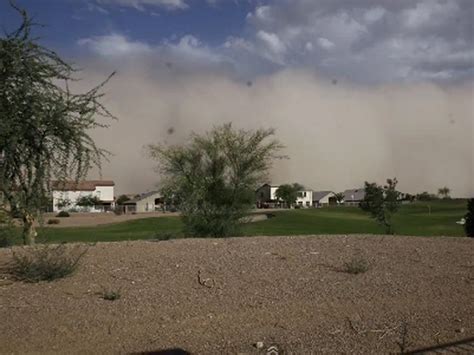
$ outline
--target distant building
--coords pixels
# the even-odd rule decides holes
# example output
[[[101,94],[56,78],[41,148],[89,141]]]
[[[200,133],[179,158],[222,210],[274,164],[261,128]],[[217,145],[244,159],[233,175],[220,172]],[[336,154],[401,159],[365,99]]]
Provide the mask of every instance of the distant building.
[[[357,189],[353,189],[345,190],[343,194],[344,194],[344,204],[347,205],[355,205],[355,206],[359,205],[359,203],[363,201],[365,197],[365,189],[363,188],[359,188]]]
[[[276,192],[280,186],[274,185],[265,184],[256,190],[256,197],[257,207],[260,208],[279,207],[281,204],[283,202],[276,197]]]
[[[331,191],[313,191],[313,198],[312,196],[313,207],[319,207],[331,205],[335,205],[337,204],[337,200],[335,194]]]
[[[302,207],[312,207],[313,205],[313,191],[311,190],[302,190],[304,191],[299,191],[299,194],[296,201],[296,205]]]
[[[63,210],[73,210],[93,212],[97,212],[109,210],[113,207],[114,197],[114,181],[108,180],[87,180],[85,181],[52,181],[53,212],[57,212]],[[78,200],[85,196],[98,197],[96,198],[101,201],[100,205],[89,208],[82,207],[77,205]]]
[[[161,210],[164,206],[164,202],[162,194],[158,191],[153,191],[145,193],[138,196],[131,200],[127,201],[123,204],[125,213],[139,213],[152,212]]]

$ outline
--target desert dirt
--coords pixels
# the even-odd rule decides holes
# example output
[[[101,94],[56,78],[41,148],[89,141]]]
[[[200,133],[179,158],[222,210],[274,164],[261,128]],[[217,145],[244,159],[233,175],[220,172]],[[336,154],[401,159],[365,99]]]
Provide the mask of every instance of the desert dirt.
[[[280,354],[342,353],[371,354],[395,353],[474,337],[474,240],[465,238],[440,238],[365,236],[306,236],[302,237],[270,237],[215,239],[186,239],[155,242],[148,241],[109,243],[99,243],[90,247],[75,275],[61,280],[31,284],[13,281],[4,275],[0,282],[0,353],[131,353],[181,349],[192,354],[265,354],[270,345],[276,345]],[[369,270],[355,276],[342,271],[343,264],[355,256],[368,260]],[[105,290],[120,290],[121,298],[114,301],[103,300],[101,293]],[[0,263],[11,259],[12,249],[0,249]],[[459,353],[470,353],[474,347],[471,343],[458,349]]]

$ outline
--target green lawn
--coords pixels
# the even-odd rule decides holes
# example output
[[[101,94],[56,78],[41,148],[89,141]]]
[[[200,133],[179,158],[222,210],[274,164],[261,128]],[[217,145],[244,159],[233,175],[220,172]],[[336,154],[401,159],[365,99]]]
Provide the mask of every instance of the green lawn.
[[[379,234],[385,231],[359,209],[355,207],[333,207],[320,209],[305,209],[286,211],[263,210],[262,212],[271,213],[276,216],[267,220],[249,224],[244,227],[244,235],[252,236],[263,235],[293,235],[316,234]],[[161,217],[136,220],[110,225],[93,227],[61,228],[43,228],[39,230],[39,241],[52,242],[58,242],[81,241],[86,242],[149,239],[159,234],[167,233],[180,234],[182,224],[179,217]],[[463,227],[455,223],[466,214],[466,200],[452,200],[404,205],[394,218],[394,226],[396,234],[422,236],[464,236]],[[430,213],[427,205],[431,205],[431,213]]]

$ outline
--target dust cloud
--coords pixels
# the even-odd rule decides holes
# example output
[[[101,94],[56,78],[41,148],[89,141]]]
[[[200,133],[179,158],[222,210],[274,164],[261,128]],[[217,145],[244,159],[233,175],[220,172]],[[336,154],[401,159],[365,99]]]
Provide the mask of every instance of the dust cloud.
[[[413,193],[425,191],[436,192],[439,187],[446,186],[451,187],[453,196],[474,196],[474,111],[473,86],[443,87],[432,84],[361,86],[350,84],[336,78],[322,79],[307,71],[285,70],[274,74],[243,80],[236,80],[222,72],[178,73],[173,66],[133,65],[126,64],[106,87],[105,105],[120,119],[111,123],[110,128],[97,130],[93,134],[100,146],[109,150],[114,154],[102,169],[103,178],[115,179],[117,193],[136,193],[154,189],[159,181],[153,162],[146,155],[144,145],[157,142],[173,144],[185,142],[191,131],[202,132],[216,125],[231,121],[237,128],[273,127],[286,147],[284,152],[290,159],[275,162],[271,175],[273,183],[300,182],[310,189],[339,191],[349,188],[362,187],[365,180],[383,182],[388,177],[398,177],[400,191]],[[82,73],[84,78],[80,85],[89,86],[104,77],[110,68],[105,65],[96,65],[96,69]]]

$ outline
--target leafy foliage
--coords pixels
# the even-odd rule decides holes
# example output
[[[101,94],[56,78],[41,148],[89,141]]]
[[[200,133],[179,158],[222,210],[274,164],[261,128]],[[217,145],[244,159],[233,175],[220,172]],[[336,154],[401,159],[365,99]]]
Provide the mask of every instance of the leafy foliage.
[[[335,193],[334,196],[335,197],[338,204],[342,204],[342,203],[344,200],[344,193],[342,192],[338,192],[340,193]]]
[[[116,203],[117,205],[121,205],[126,202],[130,200],[130,198],[126,195],[121,195],[117,198]]]
[[[451,190],[448,187],[444,186],[446,187],[439,188],[438,191],[438,195],[445,199],[449,199],[450,198],[450,194]]]
[[[79,262],[87,250],[80,246],[69,248],[64,244],[54,246],[45,245],[31,248],[24,248],[19,251],[15,251],[13,255],[13,259],[8,268],[9,273],[17,280],[29,282],[52,281],[56,279],[63,278],[73,273],[77,268]]]
[[[76,79],[72,76],[78,71],[63,60],[54,52],[40,45],[31,34],[34,25],[26,12],[13,6],[21,15],[23,22],[18,29],[0,38],[0,189],[10,204],[20,212],[24,227],[24,244],[32,244],[36,235],[34,228],[34,221],[44,206],[45,198],[50,190],[51,177],[62,179],[73,177],[77,179],[85,176],[91,165],[100,165],[101,159],[106,155],[105,151],[97,147],[89,133],[92,129],[107,126],[96,121],[96,116],[114,118],[100,102],[103,95],[100,91],[108,80],[82,94],[75,94],[70,91],[69,84]]]
[[[55,216],[58,217],[62,218],[69,217],[70,217],[70,214],[66,211],[61,211]]]
[[[288,208],[289,207],[290,207],[296,203],[297,197],[299,197],[300,191],[301,191],[305,188],[302,185],[297,183],[292,183],[294,184],[286,184],[280,185],[275,194],[277,198],[282,200],[283,201],[284,201]]]
[[[241,221],[254,204],[254,192],[259,183],[265,180],[267,171],[276,157],[276,152],[283,146],[276,140],[270,139],[274,132],[273,130],[234,130],[231,124],[224,124],[203,135],[192,134],[186,145],[178,146],[150,145],[149,149],[151,157],[157,160],[163,177],[161,190],[167,201],[171,201],[181,210],[185,235],[204,237],[222,237],[239,234]]]
[[[99,205],[102,203],[100,199],[96,196],[88,195],[86,196],[82,196],[76,201],[76,205],[83,207],[92,207],[98,205]]]
[[[393,232],[392,227],[392,215],[397,212],[400,206],[400,193],[395,189],[398,182],[396,178],[393,179],[387,179],[387,184],[383,186],[380,186],[375,183],[371,183],[365,182],[365,195],[364,199],[360,204],[360,208],[368,213],[376,220],[386,228],[386,232],[390,234]]]
[[[467,205],[468,211],[465,217],[465,222],[464,226],[466,234],[469,237],[473,237],[474,239],[474,198],[472,198],[468,200],[468,204]]]

